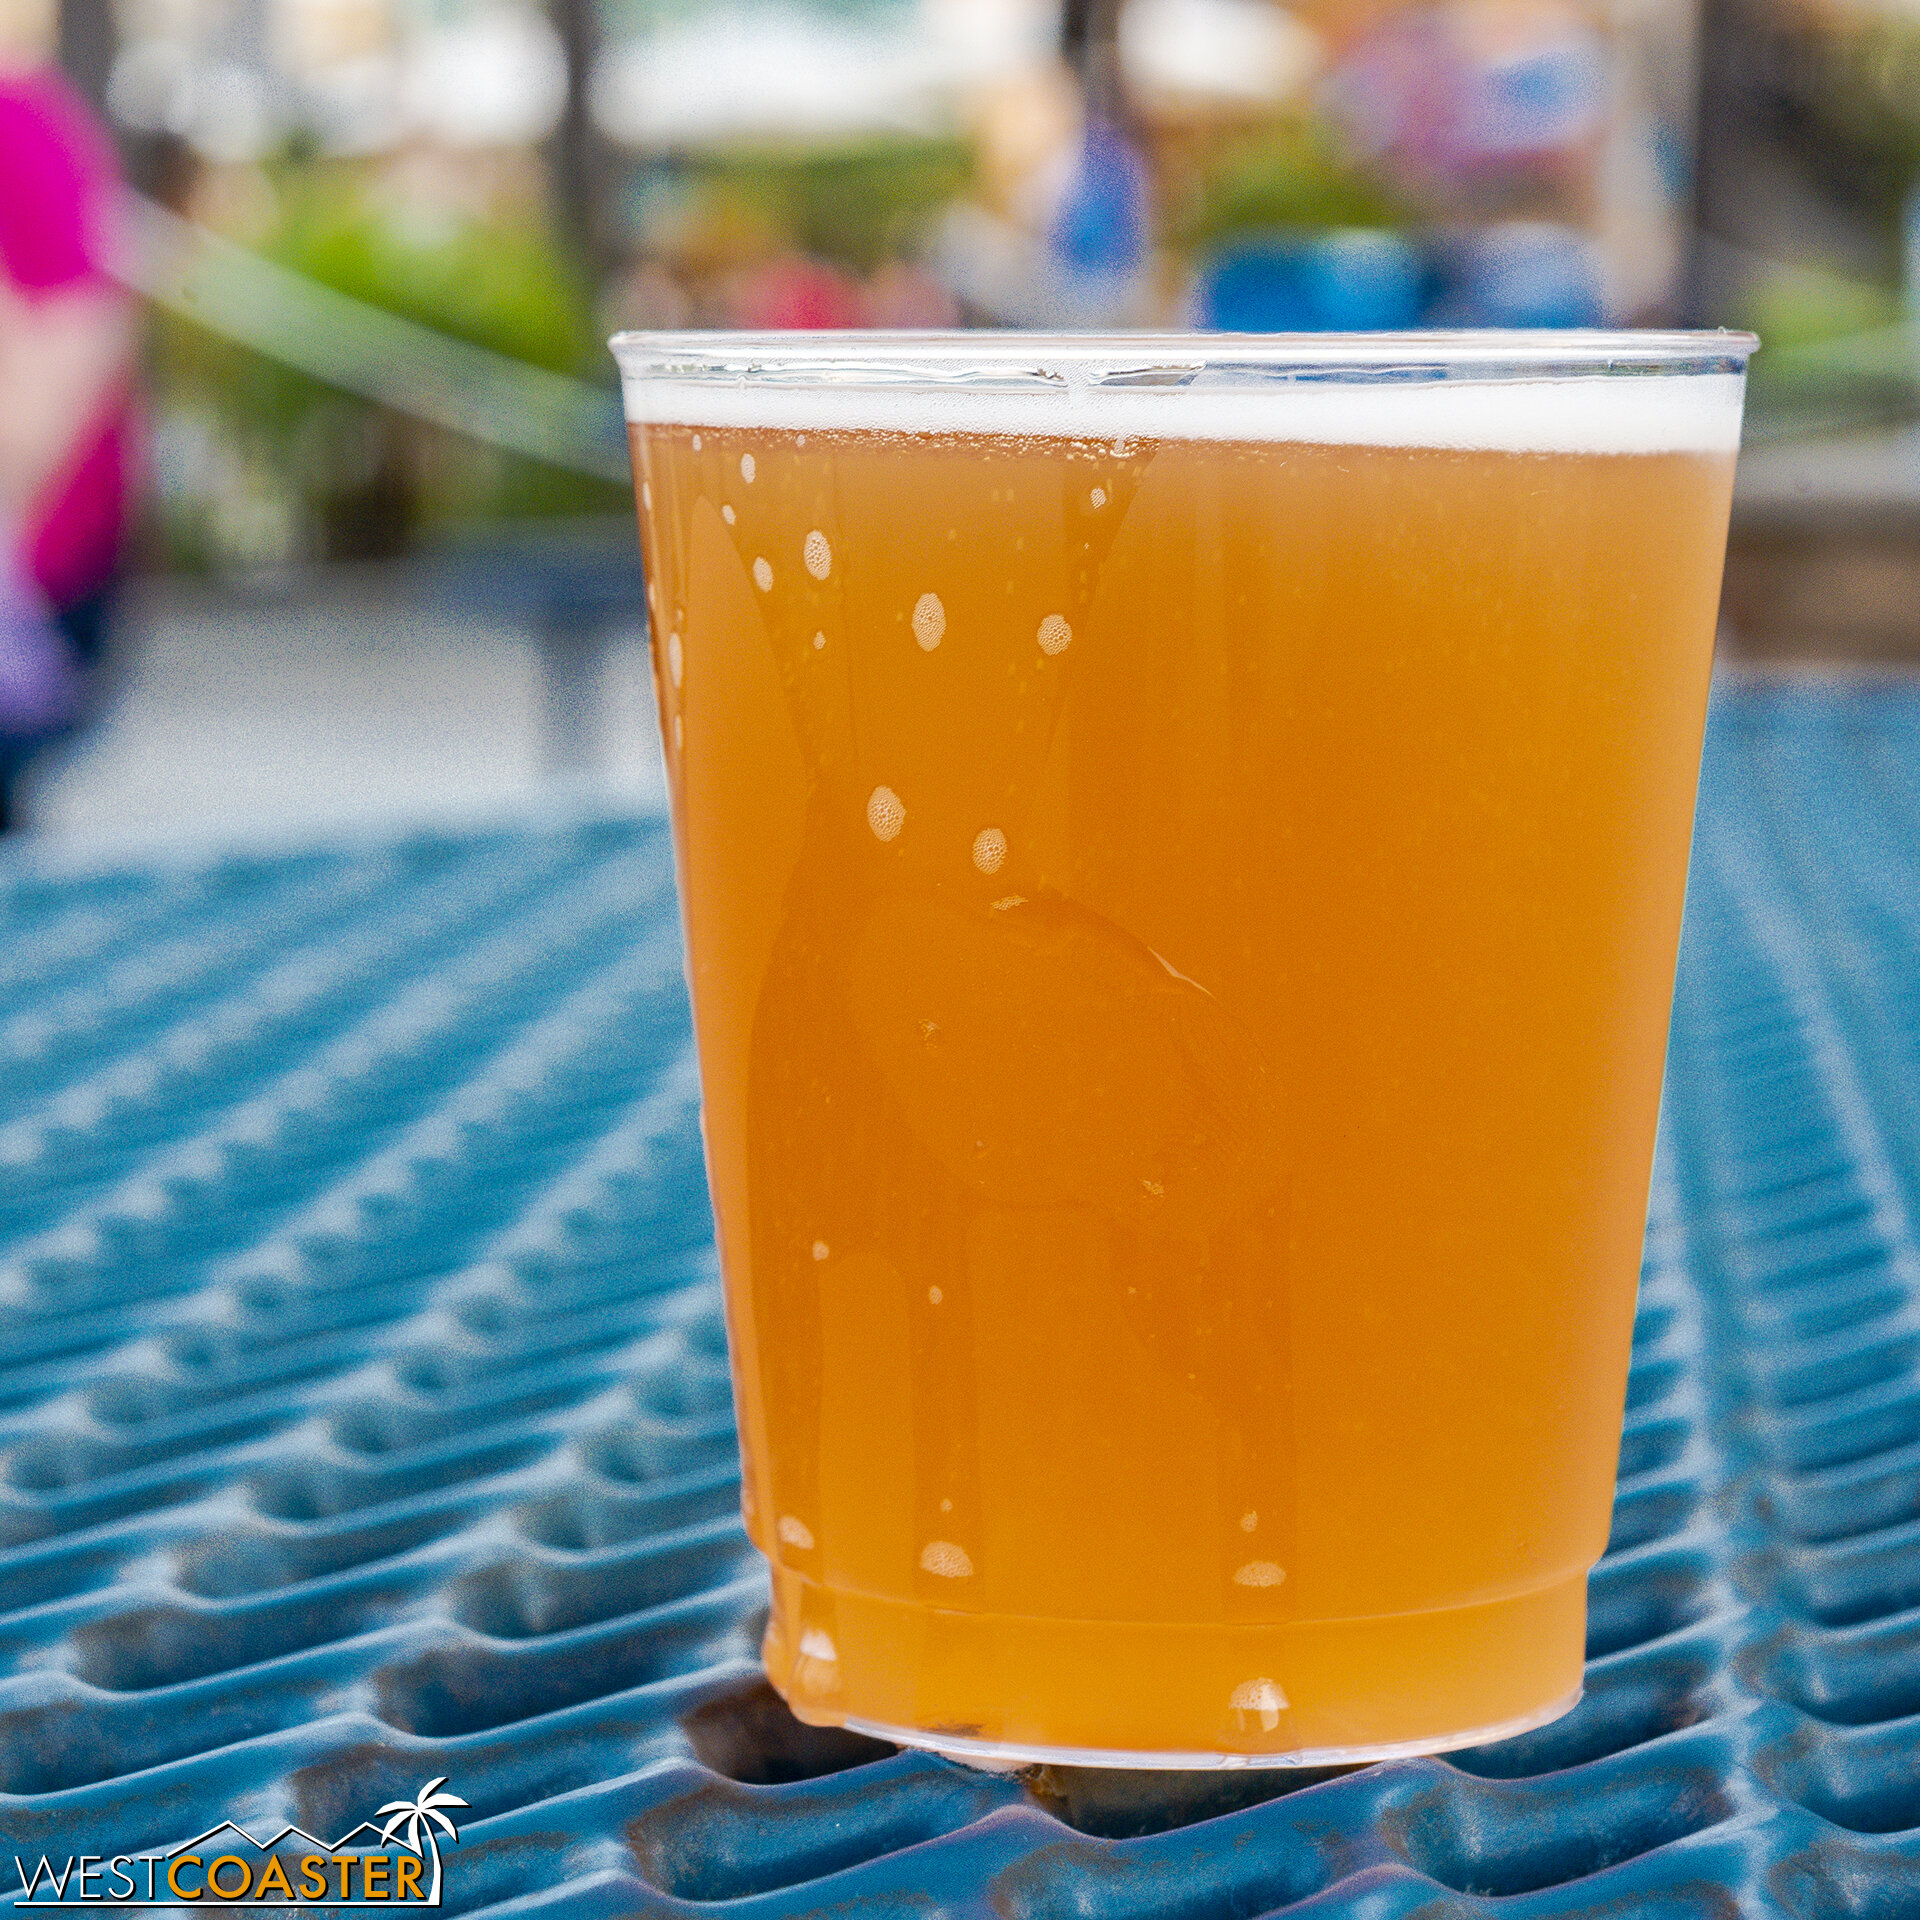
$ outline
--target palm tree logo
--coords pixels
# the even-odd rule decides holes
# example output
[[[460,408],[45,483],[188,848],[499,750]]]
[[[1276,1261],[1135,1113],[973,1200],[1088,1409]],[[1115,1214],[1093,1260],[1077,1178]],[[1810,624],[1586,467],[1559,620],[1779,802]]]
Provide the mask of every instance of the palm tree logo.
[[[442,1809],[453,1807],[466,1808],[470,1803],[456,1795],[439,1791],[445,1785],[446,1775],[425,1782],[413,1799],[390,1802],[377,1809],[376,1816],[389,1816],[381,1832],[381,1844],[391,1844],[403,1824],[407,1830],[400,1843],[422,1858],[431,1857],[431,1883],[424,1904],[436,1906],[441,1902],[441,1860],[435,1826],[457,1843],[459,1836],[453,1821]]]

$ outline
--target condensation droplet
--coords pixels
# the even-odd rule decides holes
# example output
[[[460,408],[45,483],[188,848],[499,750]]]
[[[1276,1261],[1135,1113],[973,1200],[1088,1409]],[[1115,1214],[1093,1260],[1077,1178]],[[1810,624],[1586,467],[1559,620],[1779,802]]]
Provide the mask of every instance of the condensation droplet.
[[[692,434],[691,445],[693,451],[698,452],[702,450],[702,438],[698,433]]]
[[[942,1303],[944,1297],[943,1290],[937,1286],[929,1286],[928,1295],[930,1303],[937,1306]]]
[[[811,1252],[813,1260],[817,1262],[823,1262],[828,1259],[830,1251],[828,1244],[823,1241],[817,1240],[812,1245]]]
[[[904,824],[905,810],[898,796],[888,786],[882,785],[874,789],[867,802],[866,811],[868,824],[877,838],[884,842],[890,842],[898,836]]]
[[[799,1645],[800,1654],[804,1657],[832,1664],[837,1663],[837,1648],[828,1634],[819,1628],[809,1628],[802,1635]]]
[[[1253,1561],[1239,1568],[1232,1576],[1234,1583],[1248,1588],[1268,1588],[1280,1585],[1285,1577],[1284,1571],[1275,1563],[1268,1561]]]
[[[803,563],[809,575],[817,581],[824,581],[830,573],[832,560],[831,547],[824,533],[818,529],[813,529],[807,534],[803,543]]]
[[[982,874],[992,874],[998,871],[1004,862],[1007,851],[1007,841],[1003,830],[990,826],[977,833],[972,845],[972,862]]]
[[[1256,1511],[1249,1511],[1241,1516],[1240,1525],[1242,1530],[1250,1533],[1256,1530],[1258,1525],[1258,1515]]]
[[[723,521],[729,526],[733,526],[736,522],[736,513],[731,504],[723,504],[721,511]]]
[[[778,1537],[782,1542],[801,1550],[811,1550],[815,1544],[814,1537],[808,1527],[796,1516],[784,1515],[779,1518],[776,1529]]]
[[[678,714],[674,714],[672,724],[673,737],[676,750],[680,750],[683,746],[683,726],[682,717]]]
[[[940,1504],[940,1511],[944,1513],[948,1513],[952,1511],[953,1503],[950,1498],[943,1498]]]
[[[1258,1715],[1262,1730],[1271,1731],[1277,1727],[1280,1714],[1288,1708],[1289,1702],[1277,1682],[1268,1677],[1260,1677],[1241,1683],[1231,1691],[1229,1706],[1237,1713]]]
[[[643,481],[641,489],[642,506],[650,511],[652,504],[651,485]]]
[[[993,901],[991,905],[993,911],[1006,911],[1025,904],[1025,897],[1017,894],[1011,894]]]
[[[1061,615],[1051,613],[1040,622],[1036,636],[1041,649],[1050,656],[1058,655],[1068,647],[1072,639],[1072,630],[1068,621]]]
[[[676,689],[682,688],[684,676],[684,655],[680,636],[676,630],[670,632],[667,649],[669,672],[672,683]]]
[[[752,483],[755,478],[756,468],[755,457],[750,453],[745,453],[741,456],[739,467],[742,479],[748,483]]]
[[[756,557],[752,564],[752,572],[754,580],[762,592],[769,591],[773,583],[773,570],[767,559],[763,556]]]
[[[1107,501],[1108,496],[1104,488],[1096,486],[1091,491],[1090,498],[1091,504],[1096,511],[1103,508]]]
[[[826,644],[826,637],[823,631],[817,631],[813,638],[812,646],[816,650],[823,650]]]
[[[925,651],[933,651],[940,643],[946,629],[946,617],[943,604],[936,594],[929,592],[922,594],[916,602],[911,617],[914,634],[919,646]]]
[[[952,1542],[936,1540],[928,1543],[922,1550],[918,1563],[923,1570],[943,1578],[969,1578],[974,1570],[970,1557],[964,1548]]]
[[[1143,1178],[1140,1183],[1143,1190],[1150,1197],[1163,1197],[1165,1189],[1163,1183],[1149,1178]]]

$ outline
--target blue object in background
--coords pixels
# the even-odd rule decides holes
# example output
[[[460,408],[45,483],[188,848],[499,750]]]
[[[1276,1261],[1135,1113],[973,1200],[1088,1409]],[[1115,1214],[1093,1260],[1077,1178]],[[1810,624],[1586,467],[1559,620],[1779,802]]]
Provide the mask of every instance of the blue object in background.
[[[1605,110],[1610,79],[1608,51],[1591,32],[1562,32],[1506,57],[1472,63],[1458,138],[1462,149],[1475,158],[1561,153],[1589,135]]]
[[[1586,1697],[1568,1717],[1508,1743],[1347,1773],[989,1775],[793,1721],[757,1676],[764,1573],[744,1534],[666,832],[655,822],[586,819],[259,854],[94,866],[14,848],[0,861],[0,1618],[0,1859],[157,1850],[227,1820],[335,1837],[436,1777],[468,1803],[443,1851],[445,1911],[509,1919],[1193,1920],[1274,1914],[1340,1920],[1914,1920],[1920,1904],[1920,696],[1872,683],[1796,692],[1763,682],[1724,688],[1709,738],[1611,1539],[1591,1582]]]
[[[1903,305],[1910,319],[1920,319],[1920,179],[1916,179],[1903,205],[1901,226],[1903,294]]]
[[[1417,325],[1423,302],[1423,267],[1416,249],[1401,235],[1387,230],[1355,229],[1238,241],[1214,256],[1203,270],[1195,295],[1196,322],[1208,329],[1251,332],[1397,330]]]
[[[1089,117],[1076,165],[1049,226],[1041,269],[1043,284],[1031,290],[1037,301],[1034,316],[1051,325],[1091,329],[1124,325],[1138,321],[1147,251],[1147,172],[1141,157],[1123,131],[1100,117]]]
[[[1145,255],[1147,178],[1145,166],[1132,144],[1116,126],[1095,116],[1088,118],[1078,162],[1050,226],[1048,241],[1053,260],[1070,279],[1086,281],[1125,281],[1139,270]]]
[[[1469,231],[1436,248],[1443,288],[1427,317],[1428,324],[1465,327],[1574,328],[1604,325],[1606,317],[1599,258],[1594,242],[1576,230],[1549,223],[1509,222]]]
[[[1422,241],[1387,229],[1352,229],[1239,238],[1216,253],[1200,271],[1193,302],[1196,325],[1215,330],[1256,332],[1401,330],[1425,325],[1455,327],[1570,328],[1603,325],[1604,304],[1597,252],[1586,235],[1552,224],[1515,222]]]

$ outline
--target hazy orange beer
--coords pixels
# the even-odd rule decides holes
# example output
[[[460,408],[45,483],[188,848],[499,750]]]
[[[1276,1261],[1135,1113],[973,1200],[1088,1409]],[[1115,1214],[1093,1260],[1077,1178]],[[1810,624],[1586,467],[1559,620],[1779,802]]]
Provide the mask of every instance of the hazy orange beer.
[[[1587,1575],[1606,1537],[1746,354],[1744,335],[1488,335],[1301,339],[623,335],[624,368],[753,1537],[774,1564],[768,1671],[797,1713],[967,1755],[1186,1765],[1320,1761],[1444,1749],[1549,1720],[1579,1695]]]

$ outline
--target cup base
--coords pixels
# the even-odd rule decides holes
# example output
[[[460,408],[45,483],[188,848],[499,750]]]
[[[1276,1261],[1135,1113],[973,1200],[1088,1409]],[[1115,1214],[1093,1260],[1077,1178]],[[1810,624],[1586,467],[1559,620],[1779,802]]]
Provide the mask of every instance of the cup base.
[[[1190,1770],[1344,1765],[1447,1751],[1521,1733],[1559,1717],[1579,1700],[1584,1666],[1585,1572],[1521,1593],[1424,1611],[1315,1620],[1148,1622],[969,1612],[830,1586],[775,1564],[765,1655],[769,1677],[801,1721],[838,1726],[985,1766],[1051,1765]]]
[[[851,1717],[841,1723],[850,1731],[941,1756],[984,1771],[1011,1771],[1033,1766],[1182,1771],[1218,1771],[1349,1766],[1455,1751],[1514,1737],[1551,1723],[1572,1710],[1583,1697],[1584,1687],[1579,1687],[1538,1711],[1497,1723],[1450,1734],[1390,1743],[1310,1749],[1281,1753],[1198,1751],[1143,1752],[1131,1750],[1015,1745],[940,1736]]]

